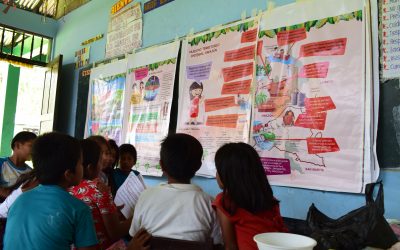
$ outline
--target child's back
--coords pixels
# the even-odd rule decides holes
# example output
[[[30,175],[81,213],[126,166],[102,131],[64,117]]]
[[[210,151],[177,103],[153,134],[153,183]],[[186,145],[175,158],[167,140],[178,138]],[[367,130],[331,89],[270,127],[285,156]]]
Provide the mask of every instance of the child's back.
[[[217,170],[217,180],[219,185],[224,191],[217,196],[213,205],[216,209],[220,221],[225,243],[226,249],[235,249],[258,250],[253,238],[257,234],[267,232],[286,232],[287,230],[283,222],[279,209],[279,203],[273,196],[272,189],[267,180],[260,158],[254,148],[247,144],[243,143],[230,143],[221,147],[216,153],[215,158],[215,162]]]
[[[4,240],[4,250],[33,249],[47,250],[60,249],[71,249],[72,243],[78,249],[97,249],[97,240],[92,217],[89,208],[81,201],[70,195],[67,191],[69,187],[79,184],[83,175],[81,152],[79,141],[69,136],[57,133],[49,133],[38,137],[33,145],[32,158],[38,180],[41,185],[22,194],[14,203],[9,211]]]
[[[129,235],[133,235],[138,231],[140,227],[143,227],[153,235],[162,237],[195,241],[206,241],[207,238],[214,238],[215,243],[220,243],[220,229],[217,220],[216,215],[211,206],[213,199],[207,194],[202,191],[198,186],[191,184],[169,184],[165,183],[155,187],[147,189],[141,195],[135,208],[134,218]]]
[[[195,241],[204,241],[208,238],[213,238],[215,244],[221,243],[220,229],[215,212],[212,208],[212,198],[201,190],[197,185],[190,184],[190,180],[201,165],[201,159],[203,151],[200,143],[194,137],[184,134],[176,134],[168,136],[161,144],[160,161],[161,167],[164,173],[168,178],[168,183],[162,184],[156,187],[145,190],[141,195],[136,205],[133,220],[130,231],[130,235],[134,235],[142,226],[152,234],[152,235],[162,237]]]
[[[70,249],[70,245],[74,243],[78,247],[95,245],[97,241],[93,228],[93,221],[91,216],[89,207],[79,200],[70,195],[67,191],[56,185],[39,185],[39,186],[21,195],[14,203],[9,212],[4,243],[6,249]]]

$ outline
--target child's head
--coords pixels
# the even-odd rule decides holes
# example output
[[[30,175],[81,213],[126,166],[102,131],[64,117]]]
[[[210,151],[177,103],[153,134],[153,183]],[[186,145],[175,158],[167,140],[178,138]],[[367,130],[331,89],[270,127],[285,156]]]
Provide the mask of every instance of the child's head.
[[[85,140],[81,140],[82,156],[83,174],[83,178],[86,179],[91,180],[97,178],[99,174],[100,170],[98,163],[101,151],[101,149],[97,142],[93,140],[87,139],[83,139]]]
[[[253,213],[271,209],[278,201],[273,197],[273,193],[266,176],[260,157],[253,147],[245,143],[228,143],[219,148],[215,156],[215,162],[217,170],[217,180],[225,195],[231,200],[233,204],[228,204],[225,208],[232,213],[234,213],[237,207],[243,208]]]
[[[68,135],[52,132],[40,136],[35,140],[32,151],[32,159],[39,183],[46,185],[62,185],[71,186],[79,184],[83,176],[83,171],[81,161],[81,148],[78,140]]]
[[[111,139],[107,141],[109,142],[108,143],[110,148],[110,160],[111,168],[114,168],[117,164],[119,160],[119,148],[115,141]]]
[[[26,131],[22,131],[15,135],[11,143],[11,147],[13,151],[13,154],[18,156],[20,158],[26,160],[30,160],[32,147],[34,140],[38,137],[34,133]]]
[[[190,86],[189,90],[190,96],[191,101],[195,96],[200,97],[202,95],[203,89],[203,85],[200,81],[199,83],[197,82],[193,82]]]
[[[161,144],[160,157],[160,164],[163,170],[169,178],[173,178],[174,180],[182,183],[186,183],[190,182],[190,180],[200,168],[202,163],[201,161],[203,153],[203,149],[202,146],[198,140],[192,136],[185,134],[173,134],[168,136],[163,140]]]
[[[135,164],[136,164],[137,158],[137,154],[136,150],[134,146],[130,144],[122,144],[119,148],[119,154],[120,158],[119,163],[120,161],[120,169],[124,171],[130,171]]]
[[[108,164],[110,157],[110,149],[109,145],[107,141],[103,136],[95,135],[96,136],[91,136],[87,139],[95,141],[100,147],[101,151],[98,163],[100,170],[103,170],[109,167]]]

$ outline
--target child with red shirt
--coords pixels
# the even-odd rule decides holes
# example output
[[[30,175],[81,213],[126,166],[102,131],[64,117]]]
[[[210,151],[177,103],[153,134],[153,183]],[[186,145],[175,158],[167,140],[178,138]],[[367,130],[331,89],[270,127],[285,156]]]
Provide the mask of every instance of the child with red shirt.
[[[215,162],[217,170],[217,179],[219,187],[224,191],[216,196],[213,206],[216,210],[220,222],[225,245],[225,249],[256,250],[258,249],[253,239],[256,234],[268,232],[288,232],[281,217],[279,207],[279,201],[274,198],[273,193],[266,176],[259,156],[253,147],[244,143],[230,143],[221,147],[216,153],[215,158]]]
[[[98,163],[101,152],[101,146],[93,140],[89,139],[86,139],[81,142],[83,161],[84,177],[80,184],[71,188],[70,191],[75,197],[85,202],[89,206],[92,213],[96,231],[96,234],[99,241],[100,249],[106,249],[116,241],[128,234],[128,231],[132,220],[120,221],[118,217],[118,211],[115,205],[110,191],[106,188],[100,188],[102,184],[95,180],[99,177],[100,167]]]

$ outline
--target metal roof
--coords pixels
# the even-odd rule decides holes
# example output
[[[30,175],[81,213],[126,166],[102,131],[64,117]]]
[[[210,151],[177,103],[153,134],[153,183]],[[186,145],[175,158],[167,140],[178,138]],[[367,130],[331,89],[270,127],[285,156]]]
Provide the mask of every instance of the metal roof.
[[[14,7],[18,8],[32,12],[44,15],[51,17],[55,17],[57,9],[58,0],[0,0],[4,3],[3,4],[7,5],[2,11],[6,14],[10,8],[14,8]]]

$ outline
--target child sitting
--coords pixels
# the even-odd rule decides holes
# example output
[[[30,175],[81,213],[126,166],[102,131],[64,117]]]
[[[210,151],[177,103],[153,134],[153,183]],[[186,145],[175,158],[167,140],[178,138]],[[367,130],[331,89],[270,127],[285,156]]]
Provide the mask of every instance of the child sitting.
[[[20,175],[31,171],[31,168],[24,162],[30,160],[31,156],[31,150],[33,142],[37,137],[33,132],[22,131],[16,135],[12,140],[11,145],[13,152],[10,157],[0,158],[0,198],[3,199],[7,197],[10,193],[10,190],[5,188],[12,186],[17,180]]]
[[[137,171],[132,169],[132,167],[136,164],[137,158],[137,154],[136,150],[134,146],[130,144],[122,144],[119,148],[119,168],[113,170],[112,176],[113,178],[113,184],[115,185],[113,189],[114,191],[114,195],[127,178],[131,172],[135,172],[134,173],[138,178],[142,180],[142,178],[139,172]]]
[[[256,250],[258,249],[253,239],[256,234],[268,232],[288,232],[285,226],[279,210],[279,202],[274,198],[273,193],[265,174],[260,158],[254,148],[247,144],[243,143],[230,143],[221,147],[216,153],[215,158],[215,162],[217,170],[217,178],[218,184],[223,191],[222,193],[218,194],[213,205],[216,209],[221,225],[222,233],[225,245],[225,249],[237,249]]]
[[[104,137],[97,135],[93,136],[90,136],[88,139],[95,141],[100,147],[101,150],[98,164],[100,168],[99,179],[106,185],[110,187],[112,187],[111,169],[108,169],[109,166],[111,161],[110,148],[110,147],[107,141]]]
[[[33,146],[32,157],[37,177],[40,185],[28,192],[23,193],[14,203],[9,211],[4,241],[4,250],[33,249],[61,249],[70,250],[72,244],[78,249],[97,249],[97,239],[93,221],[89,207],[83,202],[70,195],[67,191],[69,187],[79,184],[83,175],[81,160],[81,148],[78,140],[66,135],[58,133],[48,133],[37,138]]]
[[[98,176],[100,171],[100,167],[98,163],[101,150],[100,146],[94,141],[89,139],[85,139],[81,143],[83,159],[83,179],[80,184],[71,188],[70,191],[75,197],[85,202],[90,208],[94,219],[97,236],[101,249],[106,249],[114,242],[118,240],[126,234],[127,236],[131,220],[127,220],[123,222],[119,221],[117,209],[113,201],[112,196],[109,190],[101,190],[99,189],[95,180]]]
[[[200,168],[203,151],[202,147],[199,141],[190,135],[182,134],[174,134],[165,138],[161,144],[160,159],[161,169],[167,177],[168,182],[146,190],[140,196],[135,208],[134,217],[129,233],[133,236],[142,226],[154,236],[193,241],[205,241],[210,238],[213,238],[215,244],[221,243],[220,229],[215,212],[212,207],[212,197],[202,191],[200,187],[190,183],[197,170]]]

